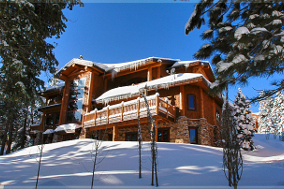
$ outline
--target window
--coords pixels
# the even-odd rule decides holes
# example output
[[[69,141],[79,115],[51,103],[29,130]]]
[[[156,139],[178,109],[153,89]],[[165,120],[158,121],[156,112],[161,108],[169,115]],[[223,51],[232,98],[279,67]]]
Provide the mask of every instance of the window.
[[[190,139],[190,143],[195,144],[199,143],[198,142],[198,128],[193,127],[189,127],[189,133]]]
[[[85,81],[87,79],[83,78],[80,78],[82,79],[75,80],[70,83],[69,102],[68,100],[67,111],[67,123],[78,122],[80,122],[82,117],[83,100],[84,95]]]
[[[126,141],[137,141],[138,137],[137,139],[137,133],[126,133]]]
[[[220,122],[221,121],[220,112],[217,108],[216,110],[216,121]]]
[[[188,95],[187,94],[187,98],[188,102],[187,100],[188,110],[196,110],[196,106],[195,95],[190,95],[192,94]]]
[[[170,138],[169,135],[170,133],[168,128],[161,128],[159,129],[158,130],[158,141],[161,142],[169,142]]]
[[[46,114],[45,121],[45,125],[48,126],[52,126],[50,127],[57,126],[59,122],[60,113],[58,112],[54,113],[52,113]]]

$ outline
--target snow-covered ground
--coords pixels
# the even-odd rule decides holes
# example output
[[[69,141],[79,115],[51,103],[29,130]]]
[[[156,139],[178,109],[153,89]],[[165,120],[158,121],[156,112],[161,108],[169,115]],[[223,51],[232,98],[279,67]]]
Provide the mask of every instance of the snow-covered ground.
[[[222,170],[222,149],[200,145],[169,143],[158,143],[158,170],[159,188],[230,188]],[[92,175],[91,173],[93,164],[91,157],[91,152],[94,145],[94,140],[90,139],[74,140],[44,145],[43,155],[39,183],[39,188],[90,188]],[[95,174],[94,188],[154,188],[151,185],[151,169],[150,146],[147,142],[143,142],[142,161],[142,178],[138,179],[138,143],[122,141],[117,142],[105,141],[102,144],[99,160],[103,161],[98,165]],[[243,152],[244,162],[244,171],[241,179],[239,183],[239,188],[284,188],[284,142],[274,139],[271,135],[269,140],[265,140],[265,135],[255,135],[254,140],[258,150],[251,152]],[[39,146],[33,146],[8,155],[0,156],[0,188],[35,188],[36,178],[38,168]]]

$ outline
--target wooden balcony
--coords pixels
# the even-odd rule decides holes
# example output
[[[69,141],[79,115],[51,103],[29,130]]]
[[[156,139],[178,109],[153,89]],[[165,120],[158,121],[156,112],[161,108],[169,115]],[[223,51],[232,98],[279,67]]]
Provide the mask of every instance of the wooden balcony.
[[[101,110],[94,110],[90,112],[85,114],[83,118],[83,124],[84,128],[120,123],[122,123],[133,120],[138,119],[138,115],[141,118],[147,118],[147,110],[145,102],[143,98],[139,98],[137,99],[106,107]],[[153,117],[159,116],[170,121],[175,121],[176,115],[176,107],[171,105],[168,100],[165,100],[157,95],[153,95],[146,98],[148,102],[150,111]]]

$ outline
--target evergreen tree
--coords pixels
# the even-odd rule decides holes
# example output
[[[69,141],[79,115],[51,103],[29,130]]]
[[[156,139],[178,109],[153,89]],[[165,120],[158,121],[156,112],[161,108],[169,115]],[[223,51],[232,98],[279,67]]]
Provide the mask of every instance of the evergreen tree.
[[[275,0],[221,0],[217,1],[209,0],[201,0],[196,4],[195,9],[188,21],[185,27],[186,35],[195,28],[199,28],[208,21],[209,28],[201,34],[201,38],[207,42],[195,53],[194,57],[198,59],[203,59],[212,58],[212,63],[216,65],[217,80],[213,86],[215,92],[222,91],[228,84],[232,85],[236,83],[245,84],[249,77],[268,77],[276,73],[282,73],[284,68],[283,62],[284,54],[284,33],[283,29],[284,15],[284,6],[283,1]],[[274,83],[276,87],[274,90],[266,90],[262,98],[272,95],[284,88],[284,80],[279,80]],[[208,17],[205,17],[206,13],[208,13]],[[258,100],[257,96],[254,100]]]
[[[265,123],[267,123],[268,112],[267,110],[271,111],[270,110],[266,108],[268,107],[267,106],[266,99],[262,99],[259,103],[260,104],[259,109],[259,117],[258,121],[259,123],[259,127],[258,132],[264,134],[262,133],[266,133],[267,131],[268,126],[266,125],[269,125]],[[263,94],[262,92],[261,95]]]
[[[60,2],[51,0],[43,0],[37,3],[37,1],[27,0],[16,1],[2,0],[0,8],[0,116],[0,124],[5,126],[1,142],[2,146],[0,153],[1,156],[4,152],[4,148],[6,141],[8,146],[7,153],[10,153],[11,145],[13,138],[13,133],[15,130],[15,121],[18,116],[18,112],[23,108],[32,105],[35,100],[38,99],[38,92],[44,88],[44,82],[39,78],[42,71],[46,71],[52,73],[55,71],[55,67],[58,63],[53,53],[54,46],[45,41],[46,38],[56,37],[59,38],[61,34],[65,31],[67,18],[63,15],[63,9],[67,8],[72,10],[73,6],[81,3],[80,0],[61,0]],[[7,138],[9,139],[7,143]]]
[[[255,123],[253,119],[252,112],[251,113],[249,102],[243,94],[241,90],[239,88],[236,98],[234,102],[234,121],[235,121],[238,133],[238,139],[240,143],[241,148],[245,150],[250,150],[248,149],[254,150],[255,148],[253,140],[251,140],[254,135],[256,131],[255,127]]]
[[[280,136],[284,135],[283,134],[284,118],[284,96],[282,92],[279,92],[276,94],[274,106],[275,112],[276,131],[276,134]]]

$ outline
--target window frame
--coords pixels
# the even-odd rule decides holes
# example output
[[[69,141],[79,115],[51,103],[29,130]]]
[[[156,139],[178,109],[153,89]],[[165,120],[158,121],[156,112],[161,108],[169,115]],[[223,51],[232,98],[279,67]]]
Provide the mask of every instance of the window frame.
[[[125,133],[125,141],[138,141],[138,133],[136,132],[127,132],[129,133]],[[133,135],[136,135],[136,140],[127,140],[127,136],[130,135],[130,139],[132,139]]]
[[[196,95],[194,94],[187,94],[187,110],[191,110],[195,111],[197,110],[196,106],[197,108],[196,99]],[[194,108],[190,108],[189,103],[190,103],[189,98],[189,97],[193,97],[194,104]]]
[[[158,128],[158,134],[157,132],[158,138],[158,142],[170,142],[170,128],[168,127],[166,128]],[[164,140],[163,135],[163,131],[166,130],[168,131],[168,140]],[[159,140],[159,134],[158,136],[159,132],[160,130],[162,133],[161,140]]]
[[[188,128],[189,134],[189,142],[192,144],[198,144],[198,127],[193,127],[189,126]],[[191,142],[190,134],[190,130],[193,129],[195,130],[195,136],[196,140],[195,141],[197,142]]]

